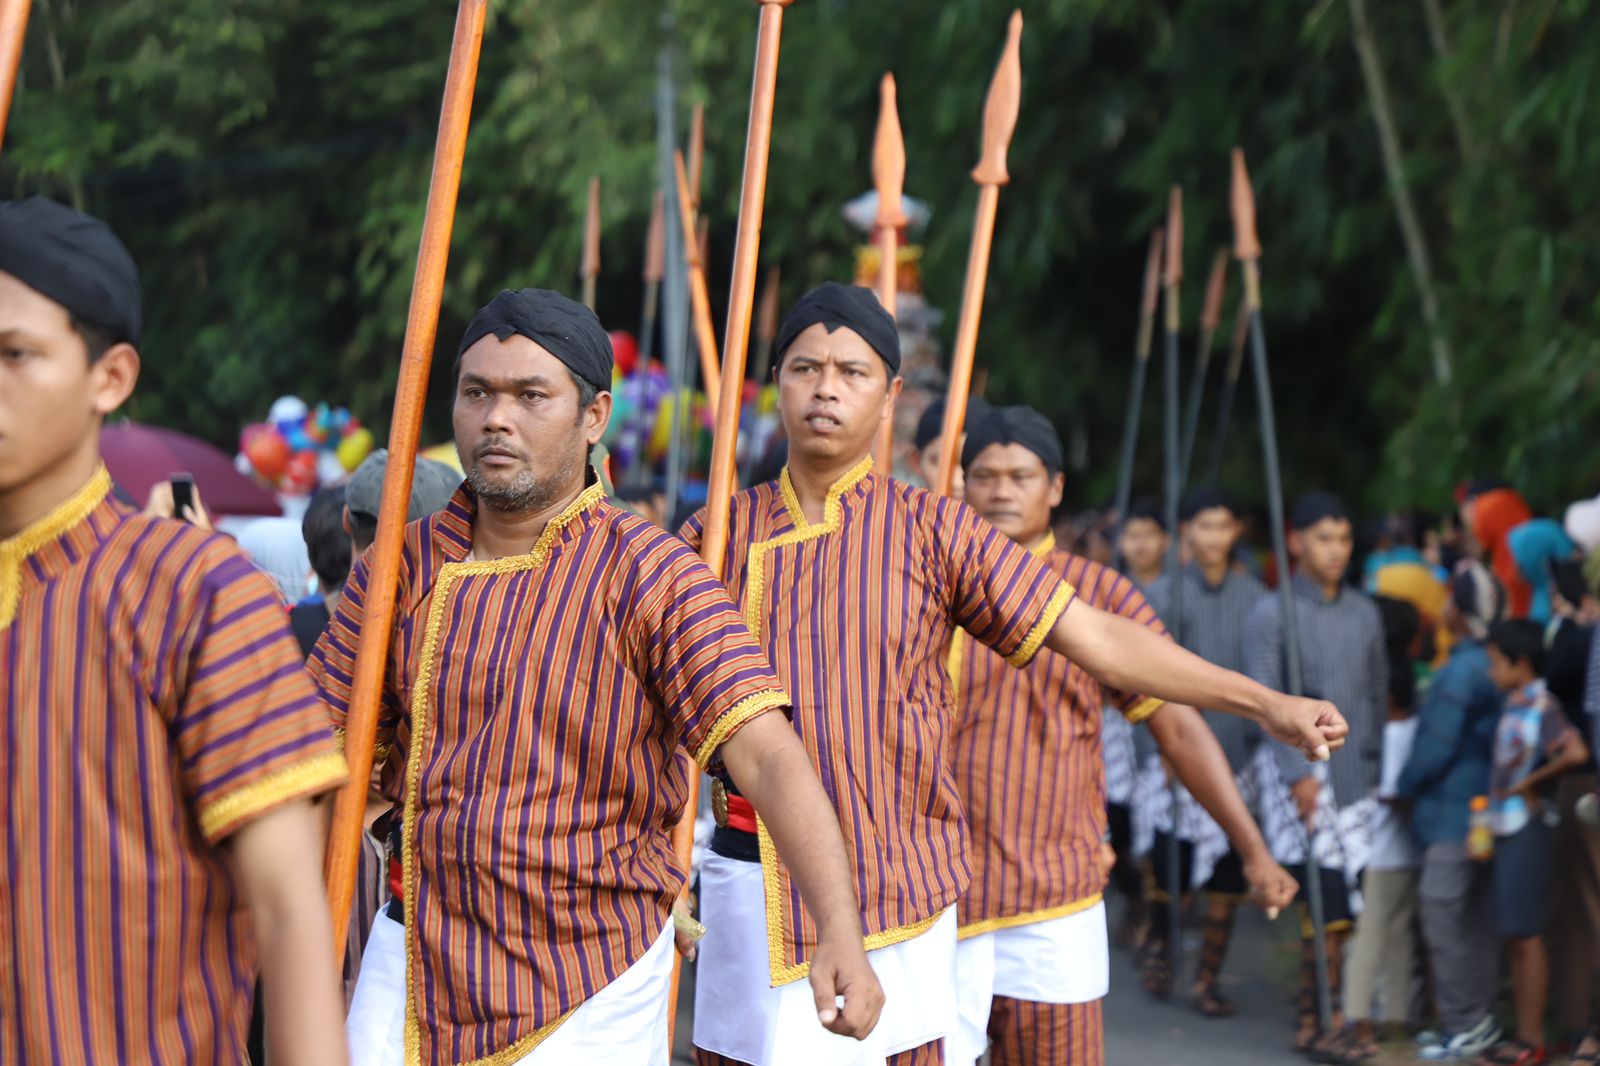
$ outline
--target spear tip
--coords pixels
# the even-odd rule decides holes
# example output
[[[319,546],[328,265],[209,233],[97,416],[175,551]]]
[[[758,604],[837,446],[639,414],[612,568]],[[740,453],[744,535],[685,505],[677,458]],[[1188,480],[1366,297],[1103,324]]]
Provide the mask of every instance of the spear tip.
[[[697,102],[692,111],[687,160],[688,177],[693,205],[697,213],[700,206],[704,155],[704,127],[705,107],[703,102]]]
[[[1201,323],[1202,330],[1212,334],[1219,328],[1226,279],[1229,251],[1225,246],[1218,249],[1214,257],[1207,287]]]
[[[1141,314],[1149,318],[1155,314],[1159,293],[1163,240],[1164,235],[1162,227],[1158,226],[1152,231],[1145,270],[1141,304]]]
[[[648,283],[660,282],[664,277],[665,256],[664,239],[665,215],[664,198],[661,191],[657,190],[653,198],[652,212],[647,233],[646,261],[643,279]]]
[[[873,178],[878,197],[878,211],[876,222],[879,227],[901,227],[908,222],[902,203],[906,162],[903,135],[897,111],[896,86],[892,73],[885,73],[880,85],[880,112],[873,148]]]
[[[1001,185],[1009,183],[1006,155],[1017,123],[1021,99],[1020,39],[1023,26],[1022,10],[1016,9],[1010,18],[1006,43],[989,90],[985,105],[981,157],[972,174],[974,181],[983,185]]]
[[[591,178],[588,187],[588,200],[585,224],[583,257],[581,269],[582,276],[586,278],[596,278],[600,271],[600,181],[597,176]]]
[[[1242,148],[1236,147],[1232,149],[1232,174],[1230,195],[1231,209],[1235,232],[1234,255],[1241,260],[1255,260],[1260,258],[1261,248],[1256,230],[1256,216],[1255,201]]]
[[[1175,184],[1170,187],[1165,239],[1165,283],[1169,286],[1176,286],[1182,280],[1182,256],[1183,234],[1182,189],[1180,185]]]

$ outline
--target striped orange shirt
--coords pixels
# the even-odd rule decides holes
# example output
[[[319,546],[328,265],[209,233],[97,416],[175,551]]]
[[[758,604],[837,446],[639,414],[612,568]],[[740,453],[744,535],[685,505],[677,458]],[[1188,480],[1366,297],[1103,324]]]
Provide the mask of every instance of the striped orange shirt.
[[[1115,705],[1133,722],[1144,721],[1161,706],[1159,701],[1106,688],[1065,657],[1047,651],[1022,670],[1010,669],[1000,655],[958,633],[951,650],[950,669],[957,690],[958,712],[953,741],[955,775],[972,830],[974,862],[973,883],[958,905],[961,937],[1060,917],[1089,908],[1101,899],[1099,849],[1106,833],[1106,800],[1101,748],[1102,706]],[[1135,586],[1116,571],[1054,547],[1053,536],[1031,550],[1091,606],[1129,618],[1165,635],[1164,625]]]
[[[70,501],[0,546],[0,705],[5,709],[0,775],[7,793],[0,825],[6,867],[0,895],[0,1063],[103,1064],[236,1064],[244,1061],[256,966],[249,914],[220,845],[244,823],[288,801],[327,790],[346,776],[322,706],[306,678],[275,587],[224,538],[182,523],[139,515],[110,497],[111,480],[102,468]]]
[[[944,658],[956,626],[966,629],[1016,666],[1030,662],[1074,593],[1056,574],[959,503],[873,473],[869,457],[830,488],[821,524],[808,523],[787,475],[734,498],[724,579],[794,700],[794,723],[837,810],[854,865],[868,949],[899,942],[924,932],[965,891],[970,876],[966,827],[949,762],[948,725],[955,709]],[[769,965],[774,985],[804,977],[818,933],[763,827],[758,824],[769,924]],[[699,516],[683,530],[687,539],[699,542]]]
[[[705,767],[723,743],[754,716],[788,705],[776,678],[712,573],[680,540],[605,502],[601,486],[594,484],[548,525],[530,554],[493,561],[469,562],[477,497],[464,485],[446,509],[407,528],[379,741],[389,747],[387,784],[403,807],[404,914],[408,949],[407,1063],[513,1062],[538,1045],[567,1015],[641,958],[661,934],[687,874],[674,860],[669,833],[686,801],[687,779],[680,743]],[[366,589],[365,563],[361,563],[310,663],[338,725],[344,722]]]

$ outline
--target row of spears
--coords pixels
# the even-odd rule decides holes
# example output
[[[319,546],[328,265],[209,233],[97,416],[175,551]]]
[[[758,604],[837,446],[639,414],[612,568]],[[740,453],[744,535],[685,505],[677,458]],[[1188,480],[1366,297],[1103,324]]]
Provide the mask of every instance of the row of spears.
[[[387,468],[346,732],[349,783],[338,796],[326,857],[326,878],[337,950],[343,951],[353,895],[380,702],[394,617],[401,547],[418,445],[489,0],[458,0],[425,213],[397,377]],[[783,18],[793,0],[758,0],[760,14],[727,318],[719,359],[697,226],[699,154],[674,156],[678,212],[688,272],[694,336],[715,422],[702,552],[713,573],[721,572],[736,474],[736,446],[753,310]],[[1227,259],[1218,253],[1207,289],[1195,375],[1187,405],[1180,405],[1178,293],[1182,277],[1182,196],[1173,188],[1165,226],[1150,243],[1115,505],[1119,519],[1128,509],[1138,424],[1152,344],[1159,289],[1164,289],[1165,504],[1169,527],[1176,529],[1180,495],[1193,457],[1202,390],[1220,315]],[[1010,179],[1006,156],[1021,108],[1020,10],[1011,16],[1005,47],[984,104],[980,161],[971,173],[979,192],[949,380],[936,492],[949,493],[971,382],[1000,190]],[[1244,293],[1210,459],[1214,479],[1247,339],[1259,409],[1267,500],[1278,574],[1288,575],[1281,478],[1263,325],[1254,198],[1241,149],[1232,156],[1233,257],[1240,263]],[[884,75],[873,158],[881,268],[876,290],[891,315],[895,310],[898,231],[905,221],[902,194],[906,162],[892,75]],[[0,0],[0,141],[17,76],[31,0]],[[1318,871],[1309,846],[1307,887],[1317,950],[1319,1005],[1326,1026],[1331,1015]],[[1286,688],[1302,693],[1299,645],[1288,580],[1280,580],[1287,651]],[[593,307],[597,267],[597,185],[591,184],[583,281],[585,302]],[[673,840],[679,863],[689,866],[696,802],[694,786]],[[887,419],[877,455],[886,459],[892,443]],[[1179,566],[1179,540],[1174,537],[1169,569]],[[1184,584],[1172,582],[1175,602]],[[1167,939],[1180,952],[1180,936]]]

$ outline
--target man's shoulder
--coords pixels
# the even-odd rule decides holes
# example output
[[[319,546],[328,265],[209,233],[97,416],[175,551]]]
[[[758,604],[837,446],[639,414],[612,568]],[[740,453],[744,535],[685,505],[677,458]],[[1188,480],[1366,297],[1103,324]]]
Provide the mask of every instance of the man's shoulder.
[[[636,514],[608,504],[601,509],[597,530],[616,544],[618,560],[628,567],[648,566],[681,565],[691,560],[699,561],[699,554],[682,538]]]
[[[222,534],[173,519],[133,513],[125,517],[106,539],[101,550],[102,556],[134,579],[185,581],[203,578],[214,584],[257,571],[234,540]]]

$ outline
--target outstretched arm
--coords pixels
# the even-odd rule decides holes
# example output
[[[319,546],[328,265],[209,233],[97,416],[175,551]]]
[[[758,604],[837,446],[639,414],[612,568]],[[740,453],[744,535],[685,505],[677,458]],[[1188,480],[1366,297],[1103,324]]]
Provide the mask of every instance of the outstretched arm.
[[[1187,705],[1167,703],[1148,719],[1148,729],[1180,782],[1219,824],[1240,856],[1256,902],[1273,916],[1292,901],[1299,887],[1291,876],[1273,859],[1267,845],[1238,790],[1231,767],[1217,739],[1198,710]]]
[[[1337,709],[1329,702],[1286,696],[1234,672],[1212,664],[1141,625],[1075,600],[1061,613],[1045,645],[1075,662],[1103,683],[1125,691],[1135,691],[1167,701],[1219,709],[1258,722],[1269,735],[1304,752],[1310,758],[1323,759],[1343,745],[1349,727]]]
[[[261,968],[266,1016],[267,1049],[272,1062],[286,1066],[341,1066],[346,1060],[342,990],[332,950],[332,929],[322,879],[323,823],[308,798],[281,806],[238,828],[225,842],[235,874],[252,915]]]
[[[780,713],[766,713],[748,722],[719,748],[720,756],[739,790],[755,806],[819,928],[819,945],[812,959],[810,976],[820,1023],[835,1033],[862,1039],[876,1026],[885,997],[865,953],[854,879],[835,809],[821,785],[811,761],[789,721]],[[835,1005],[837,996],[845,997],[842,1011]]]

